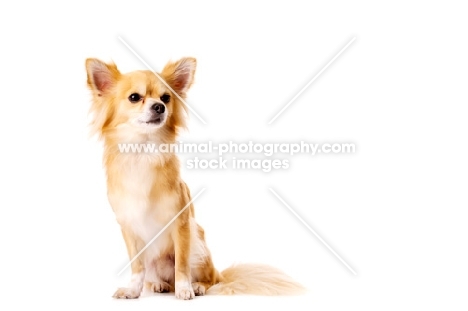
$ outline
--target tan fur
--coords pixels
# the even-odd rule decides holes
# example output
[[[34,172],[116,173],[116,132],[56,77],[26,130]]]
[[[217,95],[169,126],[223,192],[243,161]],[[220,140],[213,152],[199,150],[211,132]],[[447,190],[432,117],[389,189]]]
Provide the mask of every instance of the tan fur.
[[[191,200],[189,188],[181,179],[178,160],[175,154],[140,154],[119,153],[118,143],[175,143],[178,131],[185,126],[186,105],[151,71],[138,71],[122,74],[114,64],[108,64],[96,59],[86,59],[87,84],[93,96],[91,111],[93,116],[92,131],[104,140],[104,163],[106,170],[109,201],[120,225],[130,260]],[[132,264],[132,277],[129,287],[117,289],[114,298],[139,298],[144,284],[149,289],[156,292],[175,291],[176,298],[187,299],[207,293],[220,294],[248,294],[271,295],[299,293],[303,288],[278,270],[264,265],[239,265],[231,267],[220,273],[215,269],[208,249],[205,242],[203,229],[195,222],[194,207],[190,205]],[[161,76],[173,90],[183,99],[193,82],[197,61],[192,58],[184,58],[176,62],[169,62],[162,71]],[[165,106],[165,121],[154,120],[154,111],[150,107],[161,102],[163,94],[170,94],[170,100]],[[128,97],[135,92],[141,95],[141,101],[131,102]]]

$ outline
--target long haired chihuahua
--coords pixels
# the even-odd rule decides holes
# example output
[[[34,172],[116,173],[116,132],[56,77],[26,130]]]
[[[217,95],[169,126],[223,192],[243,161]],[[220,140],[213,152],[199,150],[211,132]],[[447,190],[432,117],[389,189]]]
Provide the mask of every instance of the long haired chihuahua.
[[[169,144],[176,143],[177,134],[185,125],[186,108],[184,100],[194,78],[197,61],[193,58],[183,58],[175,62],[169,62],[159,74],[148,71],[138,71],[122,74],[113,63],[108,64],[97,59],[86,59],[87,83],[92,95],[92,130],[104,141],[104,163],[107,175],[108,198],[121,229],[131,263],[132,276],[128,287],[118,289],[114,294],[114,298],[139,298],[144,286],[152,292],[174,292],[178,299],[192,299],[195,295],[214,294],[246,294],[269,295],[295,294],[303,291],[303,287],[277,269],[265,265],[249,264],[235,265],[221,272],[215,269],[204,236],[204,230],[196,223],[189,189],[180,176],[179,160],[174,153],[120,153],[118,145],[122,143],[139,143]],[[171,224],[167,226],[178,213],[181,213]],[[158,233],[157,239],[150,243]]]

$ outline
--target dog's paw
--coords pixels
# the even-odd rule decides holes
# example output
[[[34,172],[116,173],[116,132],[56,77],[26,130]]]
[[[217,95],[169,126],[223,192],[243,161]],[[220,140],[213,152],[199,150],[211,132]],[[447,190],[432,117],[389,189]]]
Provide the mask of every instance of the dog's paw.
[[[192,287],[195,295],[197,296],[201,296],[205,295],[205,286],[198,282],[194,282],[196,283],[192,283]]]
[[[139,297],[140,295],[140,291],[136,289],[130,288],[120,288],[114,293],[113,298],[122,299],[134,299]]]
[[[175,290],[175,294],[176,298],[186,300],[193,299],[195,295],[192,287],[190,283],[184,282],[179,282],[181,283],[176,283]]]
[[[158,293],[164,293],[169,292],[171,291],[171,287],[168,283],[164,282],[148,282],[147,285],[148,289],[153,292]]]

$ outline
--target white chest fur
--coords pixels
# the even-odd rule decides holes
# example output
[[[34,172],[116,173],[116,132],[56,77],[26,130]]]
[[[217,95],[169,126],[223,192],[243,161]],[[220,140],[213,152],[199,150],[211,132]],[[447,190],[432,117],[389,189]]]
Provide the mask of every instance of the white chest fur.
[[[152,199],[150,195],[158,177],[152,167],[155,161],[161,160],[151,155],[130,155],[122,157],[119,174],[119,180],[115,181],[119,185],[118,190],[109,189],[109,200],[116,215],[117,220],[121,226],[127,230],[131,230],[134,235],[146,244],[157,235],[168,222],[174,217],[177,212],[177,207],[176,205],[179,200],[176,194],[172,194],[166,193],[162,195],[157,195],[158,199]],[[171,227],[168,227],[151,245],[148,250],[153,252],[159,252],[169,247],[172,242],[170,237]]]

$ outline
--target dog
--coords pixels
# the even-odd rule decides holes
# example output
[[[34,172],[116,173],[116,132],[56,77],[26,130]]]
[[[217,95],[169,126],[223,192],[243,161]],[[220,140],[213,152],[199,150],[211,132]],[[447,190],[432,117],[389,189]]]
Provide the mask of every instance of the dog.
[[[87,84],[92,96],[91,112],[92,116],[91,131],[102,139],[104,147],[103,160],[107,177],[108,199],[121,229],[131,263],[131,279],[128,287],[118,289],[112,297],[128,299],[138,298],[145,287],[152,292],[175,292],[175,297],[186,300],[206,294],[232,294],[285,295],[301,293],[304,288],[278,269],[262,264],[237,264],[219,273],[215,268],[205,240],[203,228],[196,223],[189,188],[181,178],[178,157],[172,153],[120,153],[118,145],[122,143],[139,143],[174,144],[179,131],[185,128],[186,112],[185,98],[193,82],[197,63],[195,58],[186,57],[174,62],[168,62],[159,74],[149,71],[135,71],[128,73],[121,73],[115,64],[92,58],[86,59]],[[145,247],[157,234],[161,234],[151,243]],[[170,223],[179,212],[179,217]]]

